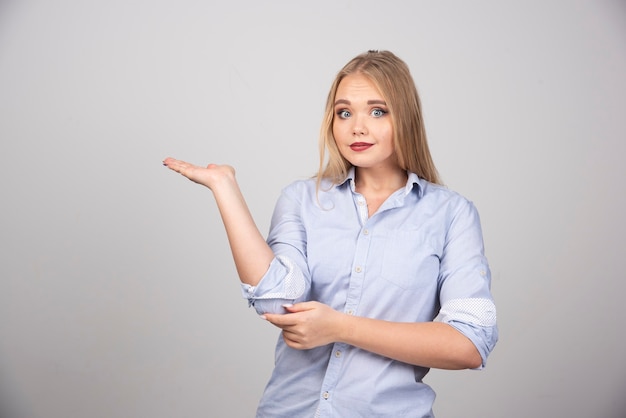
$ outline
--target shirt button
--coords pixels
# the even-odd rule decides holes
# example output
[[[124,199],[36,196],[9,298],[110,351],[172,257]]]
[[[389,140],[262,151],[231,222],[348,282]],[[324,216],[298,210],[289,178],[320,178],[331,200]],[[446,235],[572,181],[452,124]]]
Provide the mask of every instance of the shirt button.
[[[362,206],[366,204],[365,203],[363,200],[359,200],[358,203],[358,205]]]
[[[364,235],[369,235],[369,230],[367,229],[366,228],[363,232]]]
[[[328,400],[330,396],[329,392],[325,391],[327,392],[324,392],[322,396],[323,396],[323,398],[327,400],[327,398]]]
[[[359,273],[362,272],[362,268],[359,266],[358,265],[355,269],[355,272]]]
[[[349,315],[353,315],[353,310],[351,309],[349,309],[345,312]]]
[[[486,276],[486,272],[485,270],[481,270],[480,273],[481,276]]]
[[[335,357],[338,358],[341,356],[341,350],[340,352],[339,350],[335,352]]]

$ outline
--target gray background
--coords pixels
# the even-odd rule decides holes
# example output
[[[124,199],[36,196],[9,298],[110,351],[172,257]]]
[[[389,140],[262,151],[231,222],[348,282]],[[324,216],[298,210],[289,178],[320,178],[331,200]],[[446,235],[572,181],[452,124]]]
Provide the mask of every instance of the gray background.
[[[625,212],[626,2],[617,0],[559,1],[273,1],[125,0],[93,1],[0,0],[0,193],[0,414],[1,418],[146,417],[251,417],[271,369],[276,329],[258,319],[242,298],[224,232],[210,192],[161,167],[162,158],[173,156],[199,164],[232,163],[260,229],[266,234],[275,199],[284,184],[312,175],[317,167],[317,138],[325,98],[336,71],[353,56],[368,49],[391,49],[408,63],[421,92],[433,155],[447,185],[475,202],[481,214],[498,309],[501,339],[484,371],[433,371],[426,379],[438,391],[437,416],[473,418],[582,417],[626,417],[626,346],[623,333]]]

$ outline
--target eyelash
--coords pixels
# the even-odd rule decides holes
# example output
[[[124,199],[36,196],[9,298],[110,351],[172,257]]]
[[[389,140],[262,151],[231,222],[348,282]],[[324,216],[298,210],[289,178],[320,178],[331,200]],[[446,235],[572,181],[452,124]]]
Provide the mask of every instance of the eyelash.
[[[350,112],[345,109],[341,109],[337,111],[336,110],[336,114],[339,118],[344,119],[345,119],[348,117],[344,115],[347,113],[348,115],[349,113]]]
[[[388,112],[385,110],[381,108],[374,108],[376,109],[372,109],[372,113],[375,112],[380,112],[380,115],[377,117],[381,117],[387,114]]]
[[[350,115],[350,112],[346,109],[341,109],[337,111],[336,112],[337,116],[342,119],[346,119],[347,118],[346,114]],[[369,113],[380,112],[380,116],[373,116],[378,118],[383,116],[387,114],[389,112],[381,108],[375,108]]]

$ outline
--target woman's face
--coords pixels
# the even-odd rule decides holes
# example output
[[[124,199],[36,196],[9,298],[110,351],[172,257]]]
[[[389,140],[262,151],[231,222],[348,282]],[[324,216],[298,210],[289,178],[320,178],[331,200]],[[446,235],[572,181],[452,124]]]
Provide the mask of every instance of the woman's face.
[[[393,142],[393,129],[391,116],[388,112],[388,107],[379,91],[368,78],[360,74],[351,74],[342,79],[336,91],[334,106],[334,115],[332,129],[337,146],[342,156],[356,167],[365,168],[378,168],[390,166],[397,167]]]

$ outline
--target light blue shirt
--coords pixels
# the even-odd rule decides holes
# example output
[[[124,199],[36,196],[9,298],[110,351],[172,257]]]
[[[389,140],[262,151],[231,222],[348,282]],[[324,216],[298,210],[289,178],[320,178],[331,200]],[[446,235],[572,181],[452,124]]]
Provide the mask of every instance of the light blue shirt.
[[[496,312],[490,289],[490,271],[485,257],[479,215],[471,202],[447,188],[430,183],[409,172],[406,186],[390,196],[373,216],[369,217],[365,198],[355,191],[353,169],[346,180],[337,186],[324,182],[318,194],[314,179],[297,181],[283,189],[274,211],[268,241],[276,256],[258,286],[242,285],[243,294],[259,314],[266,312],[285,312],[282,304],[310,300],[318,301],[347,314],[398,322],[442,321],[455,327],[474,343],[483,359],[483,366],[497,339]],[[342,343],[331,344],[308,350],[298,350],[287,347],[280,335],[276,349],[275,368],[258,407],[257,417],[368,417],[431,417],[435,393],[422,380],[430,369],[400,362]]]

